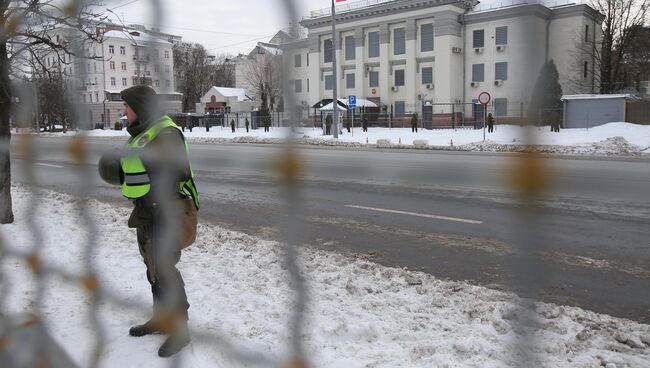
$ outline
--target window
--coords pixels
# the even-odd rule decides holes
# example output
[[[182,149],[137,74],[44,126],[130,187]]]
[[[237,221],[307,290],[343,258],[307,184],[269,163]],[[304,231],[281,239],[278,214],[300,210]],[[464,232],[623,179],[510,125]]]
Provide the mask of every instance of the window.
[[[495,31],[495,44],[498,45],[507,45],[508,41],[508,29],[507,25],[502,27],[497,27]]]
[[[379,72],[375,71],[371,71],[370,73],[369,71],[369,87],[379,87]]]
[[[394,55],[401,55],[405,54],[405,29],[403,28],[397,28],[393,30]]]
[[[589,42],[589,25],[587,25],[589,24],[585,25],[585,42]]]
[[[160,66],[157,64],[155,64],[154,67],[154,72],[156,73],[160,72]]]
[[[394,72],[394,76],[395,86],[404,86],[405,82],[404,77],[404,73],[406,72],[402,69],[398,70],[395,70]]]
[[[503,116],[507,116],[507,99],[503,98],[496,98],[494,101],[495,116],[499,117]]]
[[[585,61],[583,67],[583,78],[588,78],[588,73],[589,65],[588,61]]]
[[[93,62],[94,72],[97,72],[97,62],[95,62],[94,64]]]
[[[112,86],[116,86],[116,79],[115,77],[111,77],[110,80],[111,87]]]
[[[114,61],[110,61],[109,64],[110,71],[111,70],[115,70],[115,63]]]
[[[333,76],[331,75],[326,75],[325,78],[325,90],[333,90]]]
[[[306,65],[309,66],[309,53],[307,53],[306,56]]]
[[[125,55],[126,54],[126,50],[124,46],[120,46],[120,53],[121,55]]]
[[[433,76],[432,77],[433,72],[433,68],[431,67],[425,67],[421,68],[421,74],[422,84],[432,84]]]
[[[301,67],[301,56],[300,54],[296,54],[295,56],[294,54],[294,65],[296,68]]]
[[[403,101],[395,101],[394,104],[394,113],[395,117],[403,117],[405,114],[405,102]]]
[[[93,93],[95,94],[95,101],[98,102],[99,102],[99,97],[98,92]]]
[[[506,62],[498,62],[500,63],[495,63],[495,80],[507,80],[507,69],[508,63]]]
[[[380,51],[379,42],[379,32],[375,31],[373,32],[369,32],[368,35],[368,57],[379,57],[379,49]]]
[[[309,85],[310,87],[309,79],[307,79],[307,92],[309,92]]]
[[[345,39],[345,60],[354,60],[356,56],[355,53],[355,40],[353,36],[346,36]]]
[[[170,55],[169,51],[167,49],[166,51],[165,49],[164,54],[165,59],[169,59]]]
[[[328,39],[323,41],[323,49],[324,61],[325,63],[332,62],[333,53],[332,46],[332,39]]]
[[[167,73],[171,72],[170,71],[170,65],[165,65],[164,67],[164,71]]]
[[[472,81],[475,82],[480,82],[484,81],[484,64],[473,64],[472,67]]]
[[[480,48],[484,47],[484,30],[474,30],[473,33],[473,48]]]
[[[300,80],[295,80],[294,83],[294,92],[297,93],[302,93],[302,81]]]
[[[355,88],[355,74],[353,73],[348,73],[350,74],[346,74],[346,87],[347,89],[351,89]]]
[[[160,82],[159,80],[155,80],[154,83],[155,87],[160,87]]]
[[[113,45],[109,45],[109,54],[113,54],[115,53],[115,49]]]
[[[433,24],[429,23],[430,24],[422,24],[420,29],[421,37],[420,36],[421,42],[421,52],[433,51],[434,47],[434,31]]]
[[[122,78],[122,86],[127,86],[127,78]]]
[[[127,66],[126,62],[121,62],[121,70],[125,71],[127,70]]]

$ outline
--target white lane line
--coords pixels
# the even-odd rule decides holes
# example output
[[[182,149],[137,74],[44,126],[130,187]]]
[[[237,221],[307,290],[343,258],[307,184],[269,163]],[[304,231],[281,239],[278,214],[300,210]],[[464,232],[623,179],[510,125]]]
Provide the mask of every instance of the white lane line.
[[[50,164],[40,163],[35,163],[34,165],[50,167],[57,168],[63,168],[64,166]]]
[[[352,208],[362,209],[380,212],[400,214],[428,218],[442,220],[459,222],[473,224],[482,224],[483,221],[474,220],[443,216],[427,214],[396,210],[378,208],[355,205],[345,205],[345,207]]]

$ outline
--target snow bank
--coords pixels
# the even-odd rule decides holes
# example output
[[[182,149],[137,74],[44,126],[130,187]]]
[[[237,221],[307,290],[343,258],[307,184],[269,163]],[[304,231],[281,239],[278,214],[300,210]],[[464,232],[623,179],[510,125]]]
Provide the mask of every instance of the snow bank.
[[[301,253],[302,266],[311,294],[303,341],[307,356],[315,367],[518,367],[517,344],[528,339],[532,344],[523,348],[531,367],[643,367],[650,361],[650,326],[570,307],[539,303],[534,306],[534,320],[525,320],[524,301],[514,295],[460,282],[439,280],[427,274],[382,266],[363,259],[304,248]],[[200,224],[198,242],[186,250],[179,265],[185,279],[190,303],[190,327],[194,330],[222,336],[242,347],[285,361],[288,348],[288,321],[291,317],[293,296],[283,264],[281,244],[210,225]],[[92,260],[99,269],[102,284],[122,299],[148,306],[151,298],[133,232],[125,227],[130,208],[84,200],[91,210],[90,217],[98,223],[98,249]],[[46,283],[44,318],[55,338],[80,366],[88,366],[93,339],[92,331],[86,316],[89,300],[79,289],[56,278],[49,278]],[[86,236],[74,206],[81,199],[45,191],[38,208],[38,223],[45,239],[44,260],[75,272],[81,272],[82,249]],[[128,327],[147,316],[102,301],[101,316],[107,340],[103,367],[167,367],[169,361],[157,358],[156,352],[163,339],[162,335],[134,338],[127,335]],[[6,308],[12,312],[23,311],[33,304],[34,290],[25,263],[5,258],[0,267],[11,286]],[[0,226],[3,241],[13,249],[27,251],[35,234],[26,224],[28,192],[22,187],[14,187],[16,224]],[[181,367],[243,366],[223,352],[223,344],[209,344],[196,338],[183,352]]]
[[[497,125],[494,133],[486,133],[486,141],[483,141],[483,131],[466,128],[459,129],[421,130],[415,133],[405,128],[369,128],[369,132],[363,132],[358,128],[349,134],[345,129],[336,141],[330,136],[323,136],[320,128],[301,128],[297,129],[298,143],[308,145],[355,147],[368,147],[449,150],[494,151],[509,152],[526,150],[548,153],[592,155],[638,155],[650,153],[650,125],[641,125],[618,122],[587,129],[564,129],[559,133],[552,133],[548,127],[522,127],[510,125]],[[253,143],[272,144],[285,142],[289,132],[289,128],[271,128],[271,132],[265,132],[261,129],[252,130],[248,133],[240,127],[234,134],[229,128],[214,127],[208,132],[199,127],[184,133],[189,140],[208,143]],[[125,137],[129,134],[125,131],[94,130],[86,133],[93,137]],[[415,141],[427,141],[427,145],[414,145]],[[527,141],[523,137],[532,138],[533,142]],[[56,133],[57,137],[63,133]]]

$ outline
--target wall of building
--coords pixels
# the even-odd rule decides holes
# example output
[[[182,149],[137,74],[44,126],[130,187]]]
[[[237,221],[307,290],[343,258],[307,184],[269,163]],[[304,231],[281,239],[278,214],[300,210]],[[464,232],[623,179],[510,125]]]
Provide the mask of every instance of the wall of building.
[[[569,87],[576,74],[575,63],[568,51],[575,48],[574,37],[590,21],[595,32],[598,28],[598,14],[587,6],[579,5],[551,9],[538,4],[516,6],[465,14],[464,9],[457,4],[446,3],[418,8],[406,11],[368,12],[367,16],[355,14],[337,23],[337,45],[336,49],[338,93],[339,98],[354,95],[365,98],[379,98],[381,103],[389,106],[398,101],[405,101],[406,112],[420,112],[423,102],[442,103],[473,102],[482,91],[489,92],[494,98],[507,101],[507,115],[518,117],[525,115],[534,85],[544,63],[552,57],[558,68],[563,89],[573,92]],[[309,79],[310,91],[303,94],[310,105],[324,98],[332,98],[332,90],[325,90],[325,78],[332,74],[332,63],[323,61],[323,43],[331,37],[331,24],[324,18],[302,22],[309,30],[307,44],[299,52],[310,55],[310,64],[307,71],[292,69],[290,79]],[[434,26],[434,51],[420,52],[420,26],[432,22]],[[394,55],[393,33],[395,28],[404,28],[406,32],[406,54]],[[372,58],[368,56],[368,32],[379,31],[380,55]],[[495,42],[496,27],[508,27],[507,44],[498,51]],[[471,85],[473,64],[484,64],[484,81],[475,86]],[[475,53],[472,43],[473,30],[484,29],[484,48]],[[354,37],[356,59],[345,61],[345,37]],[[495,63],[507,62],[507,79],[495,84]],[[425,67],[433,67],[433,82],[429,88],[422,82],[421,70]],[[405,84],[393,90],[395,70],[405,70]],[[369,72],[379,72],[379,87],[369,87]],[[349,73],[355,73],[355,88],[346,88],[345,76]],[[450,113],[450,106],[437,106],[436,112]],[[294,52],[286,54],[292,65]],[[390,2],[380,6],[388,9]],[[596,31],[593,37],[599,37]]]

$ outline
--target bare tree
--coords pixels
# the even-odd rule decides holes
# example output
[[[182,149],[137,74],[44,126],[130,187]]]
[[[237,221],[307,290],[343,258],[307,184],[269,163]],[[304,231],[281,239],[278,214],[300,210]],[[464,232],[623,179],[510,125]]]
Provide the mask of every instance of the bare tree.
[[[625,56],[632,52],[633,43],[642,27],[649,23],[648,12],[650,5],[650,0],[592,0],[591,6],[605,16],[602,25],[602,39],[592,41],[600,43],[596,47],[598,54],[598,77],[601,93],[610,93],[623,88],[623,67]]]
[[[207,51],[202,45],[198,44],[183,43],[179,45],[175,45],[173,49],[174,55],[175,68],[178,78],[177,84],[179,91],[183,93],[183,111],[187,111],[192,109],[194,105],[209,88],[215,85],[227,87],[234,85],[234,67],[230,61],[229,55],[220,55],[216,57],[209,55]]]
[[[246,74],[246,81],[252,90],[252,94],[257,98],[265,96],[270,109],[274,111],[274,108],[281,99],[281,57],[276,55],[266,53],[264,54],[258,54],[253,57],[245,61],[244,70]]]
[[[75,52],[74,41],[70,36],[64,40],[57,40],[54,31],[64,28],[74,30],[79,39],[95,39],[94,26],[87,20],[99,18],[91,9],[91,4],[74,1],[63,8],[61,1],[49,0],[44,1],[34,0],[0,0],[0,63],[0,223],[10,223],[14,221],[11,197],[10,153],[9,148],[11,136],[10,118],[12,97],[11,76],[19,77],[29,73],[30,64],[22,62],[30,59],[46,68],[41,57],[44,48],[53,52],[62,64],[74,60]]]
[[[63,74],[55,73],[43,73],[32,79],[36,87],[37,100],[38,104],[38,112],[37,119],[39,127],[43,127],[52,132],[56,123],[62,125],[63,131],[73,128],[73,111],[71,105],[71,100],[74,96],[70,96],[70,84]]]

